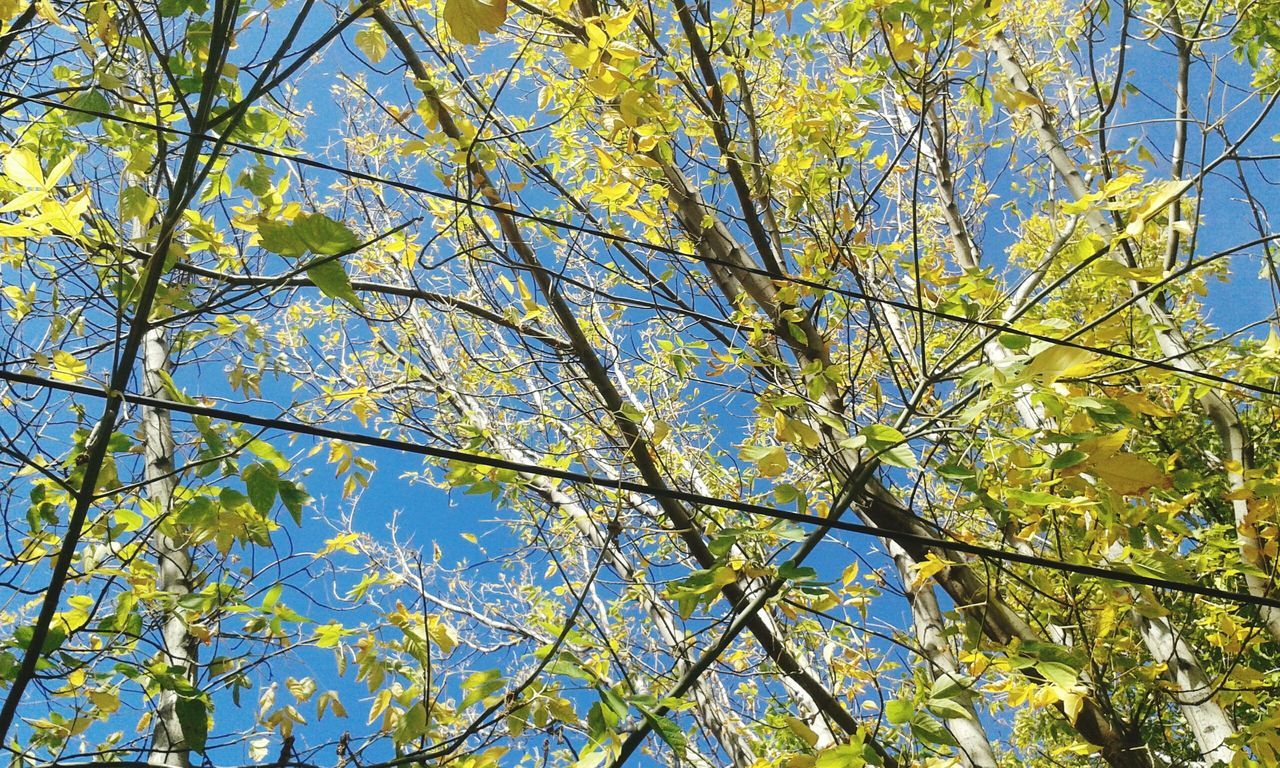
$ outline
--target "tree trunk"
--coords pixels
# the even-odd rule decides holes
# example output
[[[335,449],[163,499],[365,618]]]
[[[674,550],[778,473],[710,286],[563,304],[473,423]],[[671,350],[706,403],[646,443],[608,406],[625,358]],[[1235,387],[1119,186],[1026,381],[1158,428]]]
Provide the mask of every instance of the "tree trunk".
[[[1137,626],[1139,633],[1157,661],[1166,664],[1166,677],[1173,685],[1170,695],[1179,707],[1196,737],[1197,744],[1210,764],[1225,759],[1229,762],[1232,751],[1223,745],[1226,737],[1235,733],[1235,727],[1225,710],[1215,700],[1216,690],[1208,683],[1208,676],[1191,648],[1176,634],[1167,618],[1147,619],[1140,617]],[[966,269],[980,268],[980,250],[972,238],[959,210],[949,161],[942,148],[942,130],[934,113],[930,110],[923,116],[930,140],[921,142],[921,151],[932,167],[936,182],[937,193],[950,234],[957,261]],[[1016,401],[1017,410],[1025,426],[1038,430],[1055,428],[1054,424],[1032,401],[1027,392],[1020,392]],[[990,364],[999,364],[1010,360],[1009,351],[993,340],[983,348]]]
[[[992,38],[992,46],[1001,68],[1015,89],[1029,97],[1033,105],[1029,110],[1037,141],[1068,190],[1078,200],[1090,193],[1082,175],[1067,151],[1045,105],[1023,69],[1010,42],[1001,31]],[[1210,389],[1199,398],[1206,417],[1213,425],[1223,443],[1229,464],[1226,470],[1228,485],[1232,491],[1243,491],[1245,472],[1252,467],[1252,456],[1247,433],[1235,407],[1218,390]],[[1238,545],[1246,570],[1246,585],[1251,595],[1264,596],[1272,594],[1272,579],[1266,577],[1275,566],[1265,556],[1249,513],[1249,503],[1242,498],[1232,501]],[[1163,354],[1171,364],[1186,372],[1195,373],[1203,371],[1204,367],[1191,353],[1191,347],[1161,305],[1148,296],[1136,299],[1138,310],[1146,315]],[[1087,224],[1107,242],[1113,242],[1120,233],[1095,207],[1084,214]],[[1258,608],[1261,621],[1273,639],[1280,641],[1280,609],[1262,606]],[[1134,266],[1123,249],[1116,249],[1116,258],[1130,267]],[[1131,281],[1136,295],[1142,287]]]
[[[959,666],[945,635],[944,619],[931,583],[919,583],[913,563],[905,551],[895,544],[889,544],[908,598],[919,652],[928,665],[931,679],[937,681],[958,680],[961,674]],[[989,739],[971,702],[967,700],[962,703],[968,716],[945,718],[945,726],[957,742],[957,750],[962,761],[972,768],[998,768],[998,763]]]
[[[159,530],[153,538],[157,575],[157,589],[168,606],[162,629],[162,659],[172,672],[194,686],[197,664],[195,644],[177,603],[179,597],[190,592],[191,556],[183,542]],[[172,501],[177,482],[174,464],[175,445],[169,410],[144,406],[143,411],[146,492],[157,511],[157,519],[162,521],[173,513]],[[155,720],[152,749],[148,757],[150,765],[172,768],[190,768],[190,750],[178,712],[178,693],[173,690],[161,690]],[[144,395],[164,399],[167,395],[160,372],[166,372],[169,364],[166,340],[162,329],[156,327],[145,334],[142,351]],[[164,526],[172,529],[173,522]]]

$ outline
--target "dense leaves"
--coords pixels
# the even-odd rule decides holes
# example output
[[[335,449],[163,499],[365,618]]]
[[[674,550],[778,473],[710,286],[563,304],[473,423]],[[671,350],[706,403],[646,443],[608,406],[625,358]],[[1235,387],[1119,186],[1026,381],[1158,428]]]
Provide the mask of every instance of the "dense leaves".
[[[1280,610],[1274,609],[1280,458],[1275,436],[1280,348],[1273,249],[1277,10],[1270,3],[750,2],[633,4],[460,0],[335,5],[282,1],[0,3],[0,267],[3,283],[4,636],[0,637],[0,735],[15,765],[143,760],[159,765],[463,766],[660,764],[858,768],[862,766],[1268,766],[1280,759]],[[1060,562],[1144,577],[1165,587],[1063,571]],[[1192,583],[1236,594],[1236,600],[1179,590]]]

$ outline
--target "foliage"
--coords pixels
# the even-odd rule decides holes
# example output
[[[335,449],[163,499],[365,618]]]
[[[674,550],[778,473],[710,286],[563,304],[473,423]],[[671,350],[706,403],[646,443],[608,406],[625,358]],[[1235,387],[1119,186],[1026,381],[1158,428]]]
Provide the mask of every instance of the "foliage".
[[[1271,589],[1277,557],[1280,448],[1275,439],[1280,351],[1272,248],[1276,18],[1275,3],[786,2],[656,3],[435,0],[326,6],[312,1],[0,2],[4,393],[5,531],[0,733],[15,765],[143,760],[156,764],[615,766],[627,760],[694,766],[1269,766],[1280,760],[1280,610]]]

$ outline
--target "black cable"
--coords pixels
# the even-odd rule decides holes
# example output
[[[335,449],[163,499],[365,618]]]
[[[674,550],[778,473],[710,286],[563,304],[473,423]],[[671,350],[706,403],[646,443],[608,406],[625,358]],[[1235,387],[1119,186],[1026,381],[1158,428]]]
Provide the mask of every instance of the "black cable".
[[[281,160],[463,205],[487,210],[559,229],[568,230],[651,251],[721,266],[778,281],[783,281],[850,298],[967,325],[1088,352],[1093,354],[1260,394],[1280,397],[1280,389],[1239,381],[1206,371],[1188,370],[1172,363],[1079,343],[1072,340],[1017,328],[1003,323],[967,317],[858,291],[829,285],[788,274],[775,275],[763,269],[638,240],[630,237],[470,198],[430,189],[413,184],[323,162],[301,155],[292,155],[271,149],[139,120],[0,90],[0,97],[86,115],[159,132],[171,133],[192,139],[219,140],[222,145]],[[1105,245],[1087,259],[1103,254],[1111,246]],[[1248,244],[1224,253],[1248,247]]]
[[[717,507],[788,521],[832,528],[856,534],[960,552],[982,558],[988,558],[1124,583],[1220,599],[1247,605],[1280,608],[1280,598],[1260,596],[1193,583],[1176,581],[1090,565],[1072,563],[954,540],[941,539],[909,532],[886,529],[785,510],[744,501],[714,497],[688,491],[655,487],[633,481],[595,477],[586,473],[552,468],[457,450],[416,444],[377,436],[365,435],[283,419],[129,393],[117,393],[126,403],[219,419],[231,422],[447,460],[463,462],[594,486],[613,491],[627,491],[653,497],[668,498],[698,505]],[[105,399],[109,393],[87,385],[56,381],[33,375],[0,370],[0,380]]]

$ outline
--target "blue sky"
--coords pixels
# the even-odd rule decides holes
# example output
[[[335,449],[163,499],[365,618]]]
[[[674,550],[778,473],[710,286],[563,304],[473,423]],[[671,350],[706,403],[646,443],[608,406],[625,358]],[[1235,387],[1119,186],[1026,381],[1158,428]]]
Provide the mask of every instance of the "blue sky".
[[[424,469],[419,457],[363,448],[359,453],[378,465],[357,505],[342,500],[339,486],[321,456],[302,461],[298,467],[312,470],[306,485],[317,500],[300,529],[285,526],[296,552],[318,550],[333,531],[317,517],[333,518],[353,508],[358,528],[380,538],[394,518],[420,546],[440,545],[445,562],[474,562],[500,553],[514,541],[501,523],[512,514],[487,497],[441,492],[403,479]],[[1130,137],[1144,137],[1157,146],[1168,146],[1171,129],[1165,111],[1148,96],[1165,100],[1171,87],[1171,68],[1164,54],[1150,52],[1143,41],[1133,41],[1130,63],[1142,92],[1132,95],[1124,118],[1135,123],[1112,133],[1112,146],[1121,146]],[[1272,316],[1271,286],[1258,276],[1261,266],[1257,251],[1232,258],[1230,283],[1211,283],[1207,302],[1212,320],[1221,328],[1233,330]],[[339,72],[356,73],[365,68],[337,45],[326,52],[324,58],[295,77],[301,103],[311,103],[315,110],[308,123],[308,143],[320,148],[337,129],[328,89]],[[328,652],[302,653],[276,677],[279,683],[289,670],[309,668],[347,700],[352,720],[306,730],[308,740],[331,738],[343,729],[359,734],[364,728],[357,700],[368,697],[365,686],[334,677]],[[1198,250],[1203,254],[1253,238],[1252,224],[1241,205],[1221,211],[1205,211]],[[872,564],[891,570],[889,563],[877,554],[880,544],[839,534],[810,561],[825,579],[836,581],[854,553],[865,554]],[[217,363],[180,369],[177,379],[190,393],[211,396],[230,395]],[[909,625],[903,602],[887,596],[876,602],[872,618],[899,629]],[[219,701],[217,717],[220,728],[247,726],[251,721],[252,701],[239,711]],[[739,440],[747,415],[722,409],[712,414],[724,429],[726,444]],[[1259,168],[1247,166],[1246,173],[1267,210],[1275,210],[1280,203]],[[306,595],[320,581],[292,580],[282,599],[305,614]],[[1011,237],[991,221],[982,239],[994,262]],[[287,403],[294,395],[287,382],[265,381],[262,398],[270,403]],[[1260,154],[1269,151],[1277,127],[1273,118],[1252,143]],[[1231,181],[1216,177],[1209,182],[1206,198],[1232,197]],[[216,763],[248,761],[242,744],[215,753]],[[1229,136],[1251,122],[1254,109],[1246,109],[1224,124]],[[1216,74],[1226,86],[1239,85],[1248,72],[1227,66]],[[307,29],[313,36],[329,24],[328,9],[318,9]],[[502,66],[499,52],[480,57],[478,66]],[[368,429],[349,418],[336,420],[333,425],[362,432]],[[299,439],[288,453],[302,455],[312,446],[307,439]],[[499,562],[474,571],[477,578],[498,572]],[[1245,98],[1224,85],[1224,102]],[[1152,178],[1167,172],[1167,162],[1158,159]],[[1213,158],[1221,147],[1211,142],[1205,156]],[[266,402],[251,405],[264,414],[273,409]],[[478,544],[465,539],[462,534],[482,534]],[[435,186],[435,178],[418,179],[424,186]],[[1194,76],[1202,81],[1208,74],[1199,68]],[[1252,335],[1265,335],[1265,328],[1254,328]],[[374,620],[372,613],[353,615]],[[288,9],[276,12],[287,19]]]

